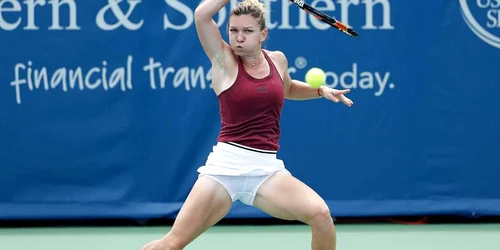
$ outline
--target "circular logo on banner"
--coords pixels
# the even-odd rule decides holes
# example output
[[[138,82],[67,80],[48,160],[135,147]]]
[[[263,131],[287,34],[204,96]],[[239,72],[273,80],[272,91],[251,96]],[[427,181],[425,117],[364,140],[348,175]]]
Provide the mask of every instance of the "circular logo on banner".
[[[461,13],[466,23],[471,30],[481,39],[490,45],[500,49],[500,36],[494,34],[500,32],[500,0],[459,0],[461,8]]]

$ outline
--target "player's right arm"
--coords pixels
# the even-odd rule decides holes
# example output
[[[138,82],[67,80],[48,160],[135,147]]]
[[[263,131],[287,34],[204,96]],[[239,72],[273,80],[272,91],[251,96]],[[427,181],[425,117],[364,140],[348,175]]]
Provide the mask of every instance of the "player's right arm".
[[[223,40],[219,30],[213,18],[214,15],[227,4],[231,0],[205,0],[197,7],[194,14],[195,18],[195,23],[198,36],[204,50],[207,55],[212,62],[213,63],[216,58],[222,56],[224,52],[224,48],[229,45]]]
[[[195,23],[199,39],[206,54],[210,60],[212,65],[212,82],[211,86],[217,95],[218,95],[230,87],[236,78],[237,70],[237,65],[231,47],[224,41],[218,28],[213,18],[214,15],[227,4],[231,0],[205,0],[195,9]]]

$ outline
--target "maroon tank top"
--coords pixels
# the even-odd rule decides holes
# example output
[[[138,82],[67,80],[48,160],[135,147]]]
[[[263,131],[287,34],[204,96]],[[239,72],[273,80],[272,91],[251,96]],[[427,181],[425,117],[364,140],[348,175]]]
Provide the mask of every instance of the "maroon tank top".
[[[238,56],[238,74],[235,81],[231,87],[219,94],[218,98],[219,102],[221,122],[222,127],[218,139],[219,142],[232,142],[257,149],[277,151],[279,149],[280,129],[280,118],[284,100],[284,85],[279,73],[272,61],[264,50],[263,52],[264,56],[269,65],[270,69],[269,75],[260,79],[254,78],[247,73],[240,58]]]

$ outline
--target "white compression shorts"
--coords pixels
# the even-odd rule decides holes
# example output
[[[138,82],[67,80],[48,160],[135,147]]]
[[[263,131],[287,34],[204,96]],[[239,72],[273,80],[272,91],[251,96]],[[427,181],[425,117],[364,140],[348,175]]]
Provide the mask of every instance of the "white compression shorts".
[[[276,151],[268,151],[250,148],[239,144],[219,142],[213,147],[213,151],[209,155],[205,164],[198,169],[200,176],[207,176],[221,184],[228,192],[233,202],[240,200],[243,204],[252,205],[259,187],[270,177],[276,172],[283,171],[290,174],[284,165],[283,160],[277,159]]]

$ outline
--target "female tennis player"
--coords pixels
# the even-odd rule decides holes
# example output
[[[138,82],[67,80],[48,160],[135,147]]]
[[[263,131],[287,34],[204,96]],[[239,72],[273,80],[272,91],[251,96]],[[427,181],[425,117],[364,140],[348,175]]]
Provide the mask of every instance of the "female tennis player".
[[[199,176],[178,215],[170,232],[160,239],[150,242],[141,249],[146,250],[182,249],[225,216],[235,201],[239,200],[245,204],[256,207],[275,217],[286,220],[300,220],[312,228],[312,250],[323,249],[334,250],[336,246],[336,232],[329,208],[321,197],[309,187],[291,175],[286,169],[282,160],[277,159],[276,154],[279,148],[280,128],[280,115],[285,98],[295,100],[313,99],[323,97],[335,102],[341,102],[350,107],[354,103],[345,96],[350,90],[337,90],[323,86],[318,89],[313,88],[308,84],[291,78],[287,71],[287,60],[283,52],[262,50],[262,44],[267,38],[268,30],[265,26],[264,6],[256,0],[245,0],[232,9],[228,24],[229,44],[224,41],[216,24],[212,17],[231,0],[204,0],[195,11],[195,21],[200,42],[212,65],[212,85],[219,102],[222,126],[217,142],[204,165],[198,169]]]

